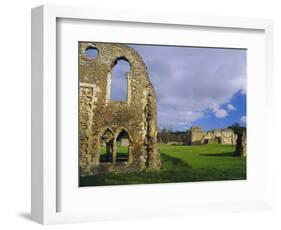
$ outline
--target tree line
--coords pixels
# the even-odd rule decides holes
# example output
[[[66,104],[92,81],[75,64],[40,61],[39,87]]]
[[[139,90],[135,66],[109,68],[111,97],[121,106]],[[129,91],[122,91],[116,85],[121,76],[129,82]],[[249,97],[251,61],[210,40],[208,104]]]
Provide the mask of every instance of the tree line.
[[[174,131],[164,128],[158,131],[158,137],[157,135],[158,142],[164,143],[173,142],[186,142],[187,140],[187,131]]]

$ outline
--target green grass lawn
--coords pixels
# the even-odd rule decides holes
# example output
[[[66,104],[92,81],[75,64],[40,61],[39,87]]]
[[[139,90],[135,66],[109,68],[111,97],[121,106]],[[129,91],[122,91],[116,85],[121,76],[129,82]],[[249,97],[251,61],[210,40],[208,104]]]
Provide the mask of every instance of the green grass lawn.
[[[234,155],[235,145],[212,145],[190,146],[184,146],[160,144],[159,147],[161,155],[162,166],[160,171],[154,171],[156,170],[126,173],[115,173],[101,174],[93,176],[83,177],[80,178],[80,186],[114,185],[131,184],[158,183],[185,182],[224,180],[231,180],[246,179],[246,157],[241,158]],[[118,151],[123,155],[127,152],[127,147],[118,147]],[[104,150],[102,152],[104,155]]]

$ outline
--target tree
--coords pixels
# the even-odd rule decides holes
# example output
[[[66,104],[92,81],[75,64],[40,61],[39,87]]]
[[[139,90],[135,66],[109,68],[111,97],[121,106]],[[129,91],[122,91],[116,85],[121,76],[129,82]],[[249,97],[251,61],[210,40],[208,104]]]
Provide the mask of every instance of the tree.
[[[232,125],[227,128],[229,128],[233,130],[235,134],[238,134],[236,135],[241,134],[242,134],[245,129],[246,131],[246,127],[241,126],[239,123],[233,123]]]

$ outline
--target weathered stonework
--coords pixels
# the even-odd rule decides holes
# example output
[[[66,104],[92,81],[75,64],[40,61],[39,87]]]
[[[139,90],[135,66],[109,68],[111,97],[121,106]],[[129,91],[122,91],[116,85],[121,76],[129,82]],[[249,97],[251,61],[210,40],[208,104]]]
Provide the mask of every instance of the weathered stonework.
[[[191,129],[187,131],[187,135],[188,143],[191,145],[198,145],[202,144],[202,139],[204,134],[204,130],[203,132],[202,128],[198,127],[191,127]]]
[[[232,129],[216,129],[209,131],[205,132],[202,128],[198,127],[192,127],[189,131],[188,129],[187,135],[188,143],[191,145],[211,144],[232,144],[232,145],[236,144],[237,135],[236,135]]]
[[[140,55],[134,50],[124,45],[118,44],[79,42],[79,65],[80,87],[80,175],[92,175],[105,172],[128,171],[134,171],[148,169],[160,169],[160,156],[157,146],[156,98],[154,89],[149,80],[146,67]],[[131,68],[127,75],[128,83],[128,90],[127,101],[113,101],[110,99],[111,73],[112,69],[118,60],[125,60],[129,62]],[[127,132],[129,141],[129,148],[128,160],[124,162],[118,162],[116,156],[117,152],[117,137],[122,132]],[[100,162],[100,154],[101,142],[105,143],[107,151],[112,151],[112,159],[108,162]],[[85,52],[89,47],[93,47],[98,50],[98,54],[96,58],[90,59],[86,57]]]

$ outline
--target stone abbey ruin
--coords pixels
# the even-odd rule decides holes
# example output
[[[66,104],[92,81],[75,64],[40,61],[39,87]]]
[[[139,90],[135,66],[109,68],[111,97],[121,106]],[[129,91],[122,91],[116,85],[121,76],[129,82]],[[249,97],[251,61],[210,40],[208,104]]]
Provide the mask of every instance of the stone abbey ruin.
[[[191,145],[210,144],[236,144],[237,136],[232,129],[216,129],[209,131],[203,131],[202,127],[195,126],[190,128],[192,129],[187,131],[187,143]]]
[[[88,42],[79,42],[79,74],[80,88],[79,92],[80,102],[79,118],[80,128],[79,139],[80,175],[83,176],[95,175],[100,173],[115,172],[129,172],[150,169],[154,169],[159,170],[161,165],[160,155],[157,142],[162,142],[167,144],[184,145],[225,144],[236,145],[236,156],[246,156],[246,131],[237,135],[232,128],[223,129],[216,129],[208,131],[204,131],[201,127],[195,126],[186,131],[179,134],[174,133],[170,133],[170,137],[164,141],[161,138],[161,131],[157,133],[157,105],[155,92],[149,79],[147,69],[140,55],[133,49],[127,46],[120,44]],[[123,75],[126,82],[126,100],[117,100],[112,97],[111,90],[114,86],[112,81],[113,77],[113,70],[120,60],[127,62],[130,70]],[[97,55],[94,57],[90,57],[85,53],[90,49],[96,51]],[[124,152],[117,150],[120,146],[129,150]]]
[[[236,145],[235,152],[236,156],[245,156],[247,155],[246,150],[246,129],[241,132],[237,134],[233,131],[234,130],[229,128],[223,129],[214,129],[209,131],[205,131],[200,127],[196,126],[192,126],[187,132],[185,144],[190,145],[214,144],[235,145]]]
[[[98,173],[122,171],[134,171],[148,169],[160,169],[160,155],[157,145],[156,98],[154,89],[149,79],[146,67],[140,55],[133,49],[127,46],[118,44],[83,42],[79,42],[79,66],[80,90],[80,175],[94,175]],[[110,95],[112,70],[119,60],[126,60],[130,65],[130,71],[126,74],[127,82],[127,100],[121,101],[112,100]],[[119,155],[117,151],[117,143],[121,142],[123,146],[128,146],[128,154]],[[85,55],[88,49],[94,49],[98,52],[96,58],[90,58]],[[101,147],[105,148],[106,154],[101,156]]]

